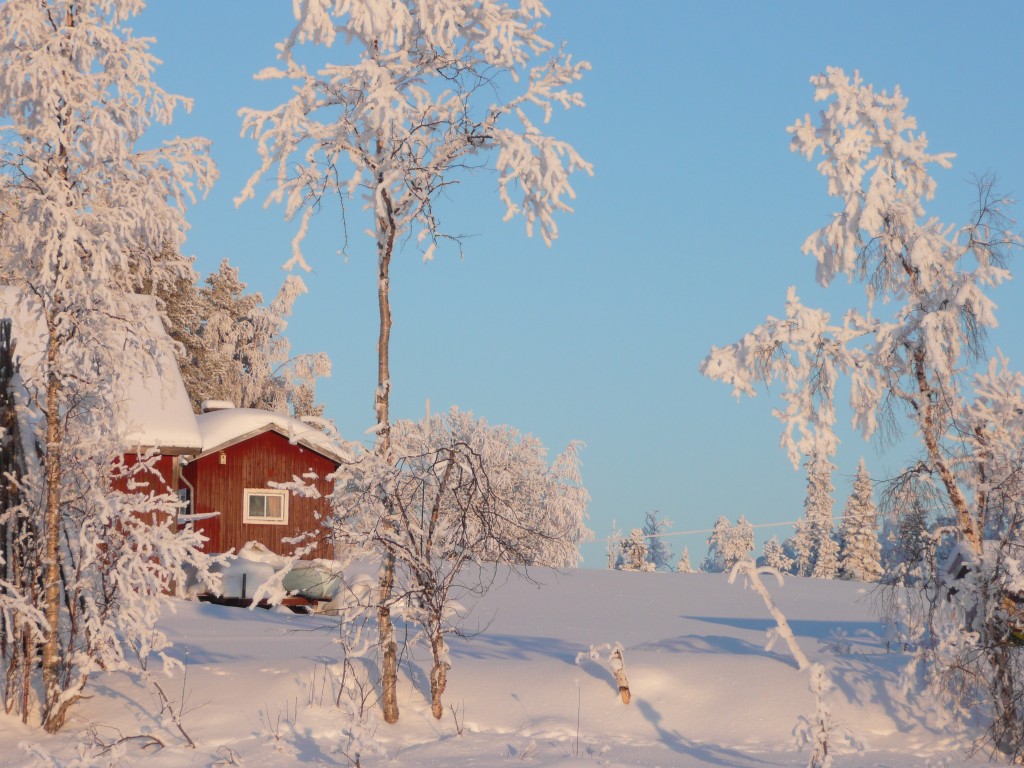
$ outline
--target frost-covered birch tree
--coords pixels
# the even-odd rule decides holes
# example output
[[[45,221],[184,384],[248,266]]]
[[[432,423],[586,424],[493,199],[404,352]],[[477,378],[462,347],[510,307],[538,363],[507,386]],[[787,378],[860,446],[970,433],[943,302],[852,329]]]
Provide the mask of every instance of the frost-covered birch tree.
[[[445,636],[459,629],[459,597],[486,592],[498,564],[519,568],[576,566],[579,561],[578,544],[592,535],[584,523],[589,497],[579,476],[578,445],[572,444],[549,464],[541,442],[508,426],[492,426],[470,414],[454,409],[444,416],[434,416],[419,422],[397,421],[393,426],[395,462],[387,462],[375,454],[356,461],[343,472],[348,481],[338,484],[332,502],[338,511],[333,532],[337,544],[351,551],[368,545],[393,556],[396,566],[390,609],[421,627],[433,658],[430,680],[433,716],[440,719],[450,663]],[[397,524],[383,524],[388,515],[398,515]]]
[[[794,288],[789,289],[784,318],[771,317],[733,345],[713,349],[701,366],[703,374],[731,385],[736,395],[753,395],[758,381],[781,384],[785,406],[777,411],[784,427],[782,443],[795,466],[816,447],[834,448],[836,384],[842,376],[849,379],[854,426],[867,438],[877,434],[881,426],[904,426],[920,440],[921,458],[908,472],[950,518],[963,565],[954,575],[935,570],[929,609],[950,618],[922,623],[932,633],[919,641],[934,683],[951,695],[986,698],[992,715],[994,743],[1013,756],[1024,752],[1021,654],[1010,638],[1024,583],[1018,568],[1020,537],[1013,527],[1021,504],[1022,380],[999,355],[973,376],[984,353],[985,332],[996,325],[995,306],[987,291],[1008,279],[1007,255],[1019,243],[1005,219],[1006,202],[986,179],[979,181],[977,210],[963,227],[948,226],[926,215],[925,206],[937,189],[930,169],[950,167],[952,154],[931,153],[901,91],[881,92],[833,67],[812,78],[816,100],[826,103],[815,118],[805,117],[790,127],[792,149],[817,164],[842,208],[804,242],[804,251],[816,259],[818,281],[826,287],[839,276],[864,286],[863,305],[846,309],[838,322],[828,311],[803,306]],[[917,494],[907,494],[900,516],[913,508]],[[947,582],[959,574],[955,588]]]
[[[844,509],[839,534],[841,544],[840,563],[840,574],[844,578],[867,582],[877,582],[882,578],[881,549],[878,537],[878,512],[873,500],[873,485],[863,458],[859,463],[851,494]]]
[[[188,263],[148,259],[165,243],[180,244],[185,231],[184,206],[216,178],[204,139],[177,139],[147,148],[142,137],[152,123],[170,123],[174,110],[189,103],[160,89],[151,78],[157,60],[148,52],[149,40],[133,37],[125,25],[143,6],[141,0],[10,0],[0,5],[0,182],[7,202],[0,282],[21,293],[27,313],[38,318],[38,326],[21,331],[38,334],[42,349],[36,375],[24,371],[25,423],[35,425],[36,453],[18,484],[19,505],[3,510],[4,542],[16,544],[4,550],[5,585],[0,598],[4,638],[5,706],[28,720],[38,719],[47,731],[59,730],[94,670],[122,668],[132,654],[163,651],[167,640],[154,629],[158,600],[188,561],[201,564],[191,539],[172,532],[176,498],[155,492],[151,456],[126,464],[120,460],[113,414],[126,361],[153,358],[144,320],[127,295],[141,287],[188,275]]]
[[[582,96],[574,88],[588,67],[543,37],[541,20],[548,12],[541,0],[512,3],[488,0],[315,0],[295,4],[296,26],[278,47],[279,64],[259,72],[258,79],[291,81],[295,95],[273,110],[242,109],[243,131],[257,141],[262,162],[237,200],[254,198],[258,181],[269,177],[275,184],[267,202],[284,204],[286,217],[299,221],[291,265],[309,269],[300,248],[313,214],[335,198],[343,200],[338,237],[348,252],[345,204],[353,199],[366,214],[378,268],[376,287],[379,308],[378,373],[374,399],[376,452],[392,462],[390,405],[391,263],[402,243],[412,240],[428,261],[441,241],[456,239],[440,222],[435,202],[472,169],[493,168],[507,219],[522,215],[529,235],[537,229],[549,245],[557,236],[556,213],[571,211],[571,173],[592,170],[572,146],[543,132],[555,109],[583,106]],[[380,623],[385,720],[396,722],[397,649],[389,615],[390,562],[382,569]],[[345,46],[335,61],[313,69],[301,60],[304,46],[331,48],[340,40]]]
[[[706,573],[716,573],[723,572],[726,568],[723,551],[728,545],[728,540],[731,534],[731,526],[726,516],[719,516],[715,522],[712,531],[707,540],[708,550],[699,570]]]
[[[708,541],[708,552],[700,570],[707,572],[721,572],[728,571],[738,562],[749,557],[755,547],[753,527],[742,515],[733,527],[724,516],[720,516],[716,521]]]

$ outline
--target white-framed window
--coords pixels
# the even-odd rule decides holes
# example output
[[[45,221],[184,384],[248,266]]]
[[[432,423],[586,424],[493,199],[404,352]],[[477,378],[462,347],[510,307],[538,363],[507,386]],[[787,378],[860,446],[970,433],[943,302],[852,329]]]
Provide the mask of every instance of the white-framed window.
[[[255,524],[284,525],[288,523],[288,491],[272,489],[248,489],[244,489],[243,511],[243,522]]]

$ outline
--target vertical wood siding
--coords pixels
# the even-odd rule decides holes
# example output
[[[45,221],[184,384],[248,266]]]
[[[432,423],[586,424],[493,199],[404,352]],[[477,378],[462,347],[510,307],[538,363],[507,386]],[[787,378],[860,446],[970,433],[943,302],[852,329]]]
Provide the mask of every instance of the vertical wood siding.
[[[220,464],[220,451],[187,464],[182,472],[195,490],[193,510],[196,515],[220,511],[219,517],[195,522],[195,527],[209,537],[204,549],[209,552],[223,552],[233,548],[237,551],[247,542],[255,540],[277,554],[291,555],[295,546],[281,540],[314,530],[318,535],[318,546],[307,557],[333,558],[333,548],[323,525],[328,513],[327,497],[332,489],[324,478],[336,469],[336,463],[299,445],[292,445],[284,436],[272,431],[268,431],[225,449],[226,463]],[[318,499],[289,494],[288,525],[243,523],[243,498],[245,488],[266,489],[268,481],[287,482],[310,471],[319,477],[314,483],[322,496]]]

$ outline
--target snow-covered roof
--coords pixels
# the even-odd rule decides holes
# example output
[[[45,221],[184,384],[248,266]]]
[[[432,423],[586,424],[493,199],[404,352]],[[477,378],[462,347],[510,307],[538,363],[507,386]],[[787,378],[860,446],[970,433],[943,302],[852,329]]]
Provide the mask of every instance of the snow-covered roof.
[[[194,414],[170,344],[159,318],[154,297],[131,296],[146,335],[156,343],[139,346],[140,352],[124,356],[125,369],[119,384],[122,390],[118,402],[117,423],[125,451],[156,447],[167,453],[194,453],[200,449],[201,439]],[[35,303],[26,299],[25,294],[16,287],[0,286],[0,317],[11,319],[15,351],[25,383],[30,387],[41,385],[39,368],[45,349],[45,328]],[[126,330],[114,327],[111,334],[121,333],[127,341]],[[148,360],[139,360],[139,354],[152,353]]]
[[[272,411],[248,408],[231,408],[200,414],[196,418],[201,438],[201,455],[222,449],[251,436],[272,430],[286,437],[290,442],[298,444],[338,462],[351,460],[347,447],[332,439],[316,426]]]

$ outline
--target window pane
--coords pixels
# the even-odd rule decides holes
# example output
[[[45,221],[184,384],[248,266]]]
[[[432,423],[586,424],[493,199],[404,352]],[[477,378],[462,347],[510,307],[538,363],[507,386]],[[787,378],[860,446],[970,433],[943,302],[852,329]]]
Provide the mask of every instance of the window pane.
[[[282,502],[283,500],[281,496],[275,496],[264,497],[266,502],[266,511],[265,516],[277,519],[283,518]]]
[[[266,497],[254,494],[249,496],[249,517],[266,517]]]

